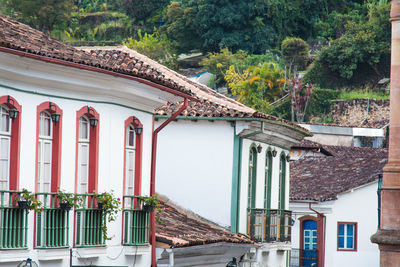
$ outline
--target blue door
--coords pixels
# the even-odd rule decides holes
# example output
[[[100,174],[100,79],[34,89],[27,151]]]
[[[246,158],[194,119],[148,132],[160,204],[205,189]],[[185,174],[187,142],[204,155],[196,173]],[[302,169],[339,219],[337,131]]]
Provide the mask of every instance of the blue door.
[[[302,258],[303,266],[306,267],[316,267],[317,265],[317,222],[313,220],[305,220],[303,223],[303,248]]]

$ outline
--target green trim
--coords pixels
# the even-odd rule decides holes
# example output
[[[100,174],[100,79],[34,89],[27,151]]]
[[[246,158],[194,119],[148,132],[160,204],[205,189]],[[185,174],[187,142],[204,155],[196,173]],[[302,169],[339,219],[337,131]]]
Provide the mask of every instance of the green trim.
[[[220,121],[250,121],[248,122],[254,121],[258,121],[265,122],[290,128],[295,131],[299,132],[307,136],[313,136],[310,132],[306,130],[302,130],[302,129],[296,126],[292,125],[282,122],[271,120],[260,118],[252,118],[230,117],[208,117],[182,116],[178,116],[174,119],[192,120],[196,121],[197,120]],[[167,119],[171,117],[168,115],[155,115],[156,120],[157,119]]]
[[[117,103],[106,101],[91,100],[79,98],[69,97],[67,97],[55,95],[31,91],[20,89],[2,84],[0,84],[0,87],[3,87],[12,90],[25,93],[36,95],[51,97],[62,99],[78,101],[84,102],[88,102],[100,104],[106,104],[113,105],[130,109],[142,112],[153,115],[153,113],[151,112],[125,105]]]
[[[286,159],[285,154],[283,151],[280,155],[279,160],[280,158],[279,167],[280,165],[279,172],[279,203],[278,208],[281,210],[285,210],[285,204],[286,196],[285,198],[286,184]]]
[[[237,211],[236,222],[237,232],[239,232],[240,212],[240,206],[241,188],[241,178],[242,160],[243,142],[243,138],[240,138],[239,136],[239,143],[238,162],[238,183],[237,198],[236,207]]]
[[[265,180],[264,199],[264,208],[269,210],[270,208],[271,210],[271,193],[272,179],[273,161],[273,157],[271,149],[269,147],[266,153],[266,163],[268,167],[267,171],[265,173]]]
[[[238,207],[237,202],[239,201],[238,196],[238,192],[240,191],[239,186],[239,160],[240,140],[239,136],[236,135],[236,128],[234,125],[233,147],[233,157],[232,176],[232,180],[231,203],[231,232],[237,233],[238,231],[237,219],[235,219],[239,216],[238,211]]]

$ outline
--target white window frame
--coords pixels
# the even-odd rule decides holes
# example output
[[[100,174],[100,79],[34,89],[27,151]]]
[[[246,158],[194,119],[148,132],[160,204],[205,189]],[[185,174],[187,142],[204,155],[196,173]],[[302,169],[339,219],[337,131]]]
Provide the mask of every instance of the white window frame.
[[[85,116],[81,116],[79,120],[78,127],[78,164],[77,168],[78,166],[77,192],[82,194],[85,193],[89,193],[88,191],[89,179],[89,167],[90,145],[90,123],[89,119]],[[82,181],[82,160],[83,156],[81,151],[83,147],[87,147],[87,160],[86,164],[87,166],[86,171],[86,181]],[[81,126],[84,125],[82,122],[84,120],[86,121],[87,135],[86,137],[82,137],[82,130]],[[84,186],[86,190],[81,190]]]
[[[52,178],[51,174],[52,158],[52,153],[53,131],[53,123],[51,119],[51,115],[46,111],[42,111],[39,116],[40,116],[39,121],[39,129],[38,152],[38,175],[37,188],[38,192],[51,192],[51,184]],[[45,179],[45,165],[48,165],[49,169],[49,176],[47,182]],[[49,132],[48,134],[44,132],[46,120],[49,122]],[[49,146],[50,148],[48,151],[49,155],[45,155],[45,146]],[[49,158],[48,162],[45,162],[45,158]]]
[[[134,195],[135,179],[135,173],[136,150],[135,143],[136,135],[134,129],[134,127],[132,124],[128,125],[126,129],[125,152],[126,157],[125,168],[125,194],[128,195]],[[133,136],[133,144],[129,144],[130,138],[130,134],[134,135]],[[133,163],[132,161],[131,163],[130,158],[132,158]],[[132,157],[129,155],[132,154]],[[132,183],[131,185],[129,184]]]

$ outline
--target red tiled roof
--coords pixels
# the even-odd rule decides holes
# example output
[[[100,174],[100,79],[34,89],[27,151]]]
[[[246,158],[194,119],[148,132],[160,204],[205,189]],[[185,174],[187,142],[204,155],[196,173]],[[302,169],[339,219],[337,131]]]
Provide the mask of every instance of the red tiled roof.
[[[143,61],[128,54],[122,51],[102,51],[99,53],[90,53],[76,49],[46,35],[41,32],[26,25],[18,22],[6,16],[0,14],[0,47],[8,48],[24,52],[35,55],[56,59],[67,62],[71,62],[84,65],[145,79],[150,81],[167,87],[176,91],[191,95],[190,89],[186,88],[175,81],[167,77],[152,66]]]
[[[290,163],[290,200],[307,200],[324,201],[336,199],[338,194],[369,183],[375,181],[378,177],[387,161],[387,149],[381,148],[366,148],[335,146],[321,146],[326,150],[330,152],[333,156],[319,157],[306,157]]]
[[[167,244],[174,248],[200,245],[223,242],[229,243],[254,244],[249,238],[243,235],[233,233],[224,228],[201,217],[191,212],[185,210],[163,198],[158,197],[161,203],[161,207],[164,211],[160,215],[161,222],[157,222],[156,227],[156,241]]]

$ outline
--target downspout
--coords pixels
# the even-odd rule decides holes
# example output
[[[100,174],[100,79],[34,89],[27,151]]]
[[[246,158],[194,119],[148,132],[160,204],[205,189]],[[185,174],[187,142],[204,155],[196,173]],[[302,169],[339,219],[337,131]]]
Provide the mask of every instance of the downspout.
[[[237,197],[236,208],[237,212],[236,221],[236,232],[239,232],[239,227],[240,207],[240,197],[241,181],[242,157],[243,143],[243,139],[259,134],[264,132],[264,121],[261,121],[260,130],[253,132],[243,136],[239,136],[239,142],[238,161],[238,174],[237,193],[236,191]],[[236,132],[236,128],[235,126],[235,130]]]
[[[188,98],[185,98],[184,101],[183,106],[168,119],[163,123],[156,129],[154,130],[152,138],[151,164],[150,191],[150,196],[153,196],[155,193],[155,183],[156,163],[157,141],[158,133],[173,120],[187,108],[188,104]],[[152,246],[152,267],[157,267],[156,261],[156,257],[155,224],[155,211],[152,211],[150,217],[150,228],[151,238],[150,243]]]
[[[317,266],[324,267],[325,251],[325,246],[326,228],[326,216],[322,213],[319,212],[311,207],[311,203],[309,203],[309,209],[314,212],[318,215],[318,220],[322,222],[322,232],[320,236],[321,244],[321,250],[320,248],[321,254],[319,258],[318,256]],[[318,232],[317,234],[317,239],[318,237]]]

